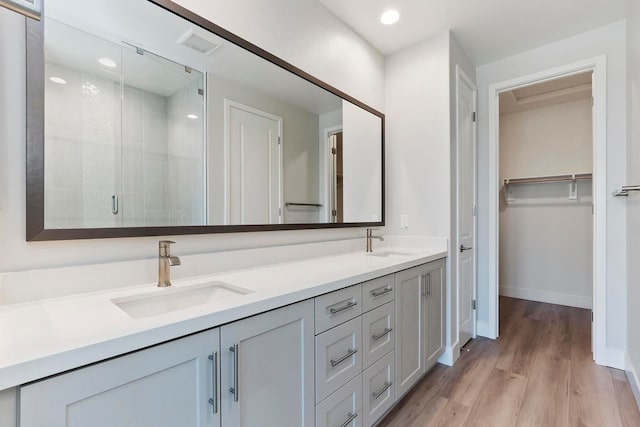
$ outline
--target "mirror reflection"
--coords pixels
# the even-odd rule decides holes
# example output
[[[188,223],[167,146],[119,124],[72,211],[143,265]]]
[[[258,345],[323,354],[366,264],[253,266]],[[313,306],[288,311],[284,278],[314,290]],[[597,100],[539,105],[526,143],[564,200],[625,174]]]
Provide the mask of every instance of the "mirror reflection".
[[[214,225],[293,224],[379,222],[382,218],[382,125],[381,118],[276,65],[145,0],[117,1],[48,0],[45,5],[45,229]]]

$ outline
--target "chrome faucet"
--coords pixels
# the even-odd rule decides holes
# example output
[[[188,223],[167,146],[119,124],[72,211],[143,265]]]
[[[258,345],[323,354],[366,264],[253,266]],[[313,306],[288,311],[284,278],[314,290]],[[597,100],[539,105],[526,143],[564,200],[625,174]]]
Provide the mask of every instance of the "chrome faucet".
[[[170,275],[170,266],[176,266],[181,264],[179,257],[170,255],[170,245],[176,242],[172,241],[164,240],[159,242],[159,277],[157,287],[167,287],[171,286]]]
[[[370,229],[370,228],[366,230],[366,252],[371,254],[372,250],[372,239],[377,239],[381,241],[384,241],[384,237],[380,236],[375,236],[371,233],[377,229]]]

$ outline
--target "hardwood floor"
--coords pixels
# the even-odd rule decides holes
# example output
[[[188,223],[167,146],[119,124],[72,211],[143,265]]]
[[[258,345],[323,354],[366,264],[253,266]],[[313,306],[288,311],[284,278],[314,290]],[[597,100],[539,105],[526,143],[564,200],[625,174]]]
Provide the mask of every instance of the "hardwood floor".
[[[467,344],[455,366],[450,368],[440,364],[433,368],[381,423],[378,427],[477,426],[497,427],[522,426],[553,426],[640,427],[640,414],[624,372],[594,364],[591,353],[590,311],[581,309],[502,297],[500,301],[500,338],[495,341],[483,338],[476,339]]]

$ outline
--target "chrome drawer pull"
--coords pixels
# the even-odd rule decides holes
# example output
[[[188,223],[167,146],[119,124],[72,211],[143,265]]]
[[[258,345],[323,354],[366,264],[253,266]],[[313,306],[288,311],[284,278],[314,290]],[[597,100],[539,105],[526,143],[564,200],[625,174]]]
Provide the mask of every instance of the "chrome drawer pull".
[[[330,360],[330,363],[332,367],[334,367],[338,365],[348,359],[352,356],[357,353],[357,349],[350,349],[345,355],[341,357],[337,360]]]
[[[370,295],[373,297],[378,297],[386,294],[393,291],[394,290],[390,287],[385,287],[383,288],[379,288],[374,290],[370,292]]]
[[[384,385],[383,385],[382,389],[377,392],[373,392],[372,395],[375,399],[377,399],[382,395],[390,388],[393,383],[385,381]]]
[[[383,332],[378,335],[372,335],[372,339],[375,341],[377,341],[389,334],[394,329],[390,328],[385,328]]]
[[[330,313],[333,315],[349,309],[357,305],[357,302],[349,302],[344,306],[336,309],[332,308],[329,309]]]
[[[215,351],[207,357],[212,361],[212,397],[207,401],[212,405],[212,409],[214,414],[218,413],[218,372],[217,368],[218,362],[218,352]]]
[[[339,427],[346,427],[359,415],[356,413],[350,413],[349,412],[347,420]]]

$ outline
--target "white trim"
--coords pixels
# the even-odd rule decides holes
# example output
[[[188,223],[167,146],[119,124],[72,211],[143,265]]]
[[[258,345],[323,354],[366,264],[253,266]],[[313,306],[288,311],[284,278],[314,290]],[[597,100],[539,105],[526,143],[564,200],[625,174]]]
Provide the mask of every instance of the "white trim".
[[[473,81],[469,78],[460,66],[456,63],[456,81],[455,85],[456,95],[456,173],[456,229],[455,244],[452,249],[452,253],[456,253],[455,259],[456,279],[456,291],[457,299],[456,303],[458,342],[460,338],[460,301],[461,295],[460,288],[460,259],[456,251],[460,244],[460,205],[459,201],[460,187],[459,176],[460,166],[459,162],[460,158],[460,84],[462,80],[473,91],[473,109],[476,115],[476,120],[473,127],[473,157],[472,161],[474,169],[471,175],[473,177],[472,202],[472,206],[477,206],[477,142],[478,138],[477,123],[477,103],[478,99],[477,88]],[[477,252],[474,248],[472,258],[472,289],[472,299],[477,300]],[[473,240],[472,247],[477,249],[477,215],[474,215],[472,228]],[[473,325],[472,338],[477,337],[477,308],[473,314]]]
[[[477,336],[481,336],[483,337],[495,339],[497,337],[491,337],[489,333],[489,322],[477,321],[477,328],[476,333],[477,331]]]
[[[448,366],[454,366],[455,361],[459,358],[460,354],[459,342],[457,342],[451,346],[446,346],[445,351],[438,360],[438,362],[444,364]]]
[[[231,108],[234,108],[257,115],[276,121],[278,124],[278,135],[280,142],[278,149],[279,155],[279,181],[278,185],[279,189],[278,208],[281,213],[278,223],[284,223],[283,185],[283,146],[284,142],[283,127],[283,118],[247,105],[225,98],[224,101],[224,146],[223,150],[224,162],[224,196],[225,204],[223,224],[228,225],[230,220],[230,215],[231,193],[230,189],[231,179],[230,138],[231,116]]]
[[[489,248],[489,314],[488,337],[497,338],[499,331],[498,319],[499,253],[498,200],[499,192],[499,121],[498,96],[500,92],[587,71],[593,70],[594,121],[594,166],[594,187],[593,191],[594,203],[594,282],[593,286],[594,324],[594,358],[597,364],[607,364],[606,349],[606,218],[607,211],[606,204],[607,193],[606,188],[606,116],[607,100],[606,73],[607,59],[605,54],[597,57],[489,85],[488,113],[489,127]]]
[[[621,350],[615,349],[607,349],[606,354],[606,362],[602,364],[615,369],[625,370],[626,363],[625,362],[625,352]]]
[[[547,303],[573,307],[589,309],[592,309],[592,303],[593,301],[591,296],[582,296],[562,293],[538,290],[539,289],[520,288],[500,286],[500,295],[508,297],[516,298]]]
[[[320,209],[320,220],[330,223],[332,222],[331,211],[331,200],[331,187],[333,186],[331,168],[328,155],[330,150],[328,139],[330,135],[341,132],[343,129],[343,124],[332,126],[323,129],[322,134],[322,140],[319,145],[320,173],[319,183],[324,183],[324,188],[321,184],[319,190],[322,198],[321,202],[323,206]]]
[[[625,367],[626,375],[628,380],[637,404],[640,410],[640,379],[634,366],[628,354],[625,352]]]

